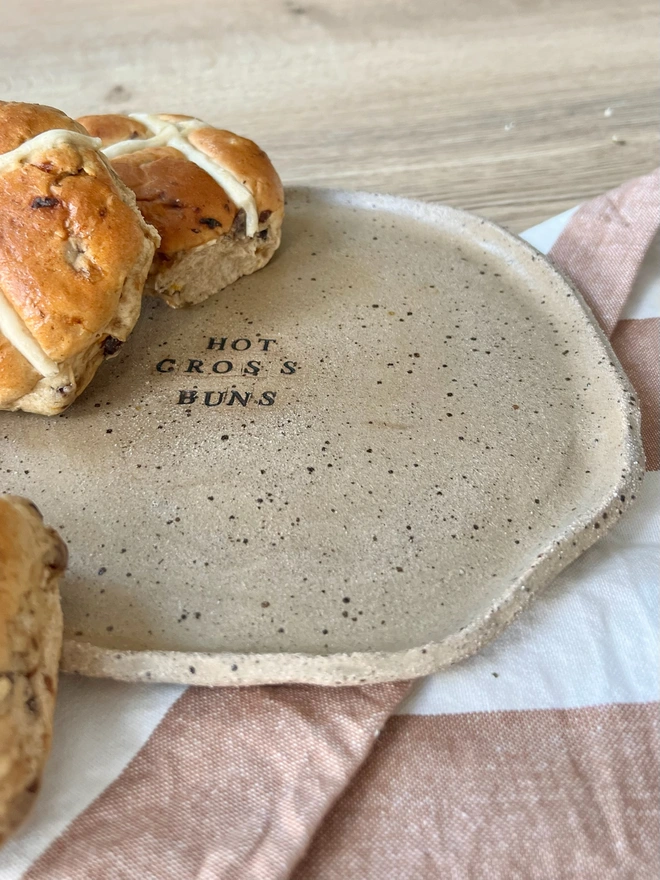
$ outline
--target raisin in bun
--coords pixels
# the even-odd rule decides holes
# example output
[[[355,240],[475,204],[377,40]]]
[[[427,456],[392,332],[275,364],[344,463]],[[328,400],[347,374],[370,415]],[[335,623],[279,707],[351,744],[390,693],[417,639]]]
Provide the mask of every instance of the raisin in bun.
[[[82,392],[105,357],[115,353],[131,332],[140,313],[141,295],[158,239],[156,231],[146,224],[136,207],[134,194],[123,184],[99,149],[100,143],[88,135],[83,127],[58,110],[43,105],[0,102],[0,409],[26,411],[51,415],[61,412]]]
[[[66,567],[67,555],[66,547],[55,531],[45,526],[37,508],[27,500],[12,496],[0,496],[0,845],[30,810],[38,792],[42,773],[50,746],[62,634],[62,622],[58,586],[59,577]]]
[[[124,183],[132,189],[145,219],[159,230],[161,241],[145,290],[163,298],[170,306],[179,307],[201,302],[242,276],[252,273],[265,265],[279,246],[284,208],[282,184],[267,155],[251,141],[187,116],[165,114],[155,115],[87,115],[78,120],[90,134],[101,139],[104,151]]]

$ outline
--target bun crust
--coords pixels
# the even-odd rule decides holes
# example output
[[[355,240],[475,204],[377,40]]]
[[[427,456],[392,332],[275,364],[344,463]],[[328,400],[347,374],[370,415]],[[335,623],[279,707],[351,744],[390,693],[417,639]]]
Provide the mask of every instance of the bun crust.
[[[0,332],[0,409],[11,409],[14,402],[29,394],[42,377],[5,337]]]
[[[78,117],[77,123],[82,126],[84,130],[94,137],[98,137],[102,142],[103,147],[125,140],[140,138],[147,138],[149,134],[147,128],[142,123],[127,116],[118,114],[105,114],[103,115]]]
[[[145,220],[159,230],[161,241],[158,251],[159,256],[171,257],[179,251],[195,248],[230,232],[238,210],[223,189],[204,171],[172,147],[152,147],[114,159],[113,166],[123,181],[134,193]]]
[[[45,105],[0,101],[0,153],[6,153],[16,148],[26,141],[40,133],[53,129],[60,129],[84,132],[83,128],[60,110]]]
[[[245,184],[252,193],[257,203],[257,210],[260,215],[277,213],[283,211],[284,197],[282,183],[267,155],[256,143],[225,130],[220,130],[209,126],[192,130],[188,139],[192,145],[203,152],[220,165],[226,168],[238,179]]]
[[[59,577],[66,567],[67,555],[66,547],[55,531],[45,526],[37,508],[25,499],[12,496],[0,496],[0,844],[4,841],[31,808],[39,789],[43,769],[50,747],[62,634],[62,620],[58,588]]]
[[[152,118],[159,122],[182,124],[189,144],[218,166],[229,172],[253,196],[258,216],[258,228],[254,236],[246,236],[244,214],[217,180],[173,146],[145,144],[145,148],[115,156],[111,164],[136,196],[138,205],[146,220],[155,226],[162,239],[146,288],[176,307],[200,302],[241,276],[255,271],[267,263],[279,245],[284,208],[284,194],[280,179],[268,157],[254,142],[203,123],[193,117],[174,114],[160,114]],[[105,147],[127,140],[147,140],[154,135],[141,123],[126,115],[81,116],[80,121],[91,135],[102,138]],[[207,246],[222,243],[217,253]]]
[[[94,145],[61,142],[36,147],[26,159],[0,171],[0,292],[45,356],[59,367],[59,373],[47,379],[17,351],[12,356],[10,340],[0,335],[0,408],[19,409],[50,414],[62,411],[81,392],[108,351],[108,336],[120,343],[127,339],[139,315],[141,293],[158,237],[144,222],[135,205],[135,200]],[[5,153],[54,128],[86,135],[85,128],[51,107],[0,102],[0,150]]]

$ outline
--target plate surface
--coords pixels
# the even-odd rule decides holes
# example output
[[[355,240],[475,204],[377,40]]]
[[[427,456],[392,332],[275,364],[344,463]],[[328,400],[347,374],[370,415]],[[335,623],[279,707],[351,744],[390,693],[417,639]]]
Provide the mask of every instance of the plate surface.
[[[289,191],[283,246],[271,265],[192,310],[176,311],[146,299],[140,324],[117,358],[103,366],[87,392],[66,414],[51,420],[25,414],[0,413],[5,489],[30,496],[70,544],[71,563],[62,591],[66,625],[63,669],[94,675],[203,684],[253,684],[271,682],[354,683],[420,676],[472,653],[509,623],[531,597],[610,526],[632,500],[643,471],[636,400],[609,346],[566,281],[534,249],[486,221],[452,209],[383,196],[303,189]]]

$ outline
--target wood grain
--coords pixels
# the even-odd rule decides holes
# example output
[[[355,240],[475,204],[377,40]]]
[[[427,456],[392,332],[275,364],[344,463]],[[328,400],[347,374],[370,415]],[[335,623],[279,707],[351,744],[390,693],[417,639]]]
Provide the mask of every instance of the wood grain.
[[[657,4],[646,0],[396,0],[267,1],[263,0],[126,0],[115,4],[88,0],[28,0],[4,10],[0,44],[0,84],[2,97],[54,104],[72,115],[99,111],[162,110],[189,112],[252,137],[268,150],[286,183],[302,183],[391,192],[444,202],[480,213],[518,231],[651,168],[658,162]]]

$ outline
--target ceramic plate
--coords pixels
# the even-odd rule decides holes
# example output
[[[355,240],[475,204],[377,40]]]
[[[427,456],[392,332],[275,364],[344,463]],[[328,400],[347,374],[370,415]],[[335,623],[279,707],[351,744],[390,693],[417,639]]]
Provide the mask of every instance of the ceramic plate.
[[[522,241],[482,219],[452,209],[383,196],[301,189],[289,192],[284,242],[272,264],[198,307],[178,312],[147,299],[139,326],[116,359],[104,365],[83,397],[65,415],[52,419],[23,414],[0,413],[5,489],[31,497],[68,541],[72,561],[62,590],[66,625],[63,669],[92,675],[202,684],[312,683],[345,684],[420,676],[471,654],[506,626],[529,600],[616,521],[633,497],[643,471],[638,412],[631,390],[611,350],[578,296],[548,262]]]

